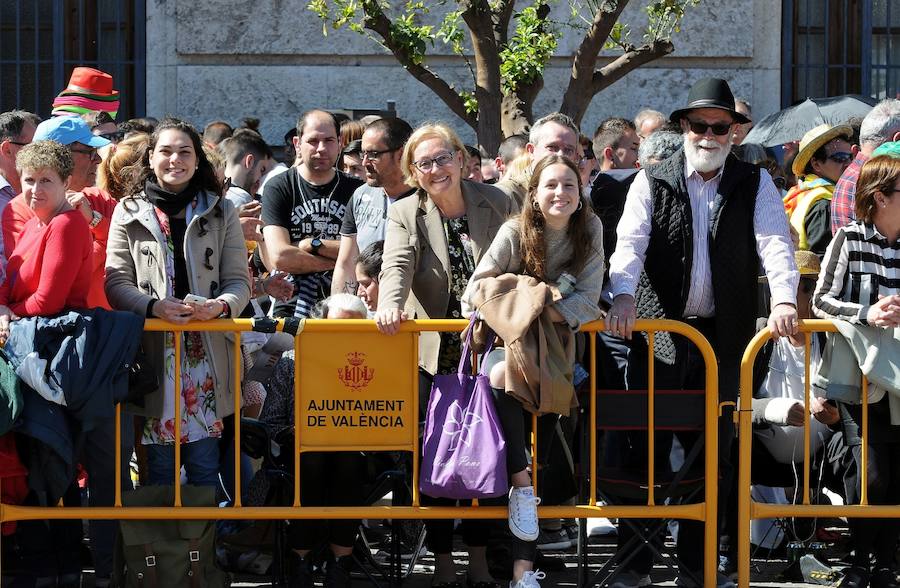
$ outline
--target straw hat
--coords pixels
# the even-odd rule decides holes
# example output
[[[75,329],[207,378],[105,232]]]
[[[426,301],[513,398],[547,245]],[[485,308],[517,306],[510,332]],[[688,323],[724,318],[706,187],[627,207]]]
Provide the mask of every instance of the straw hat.
[[[806,277],[813,278],[817,277],[820,271],[821,267],[820,259],[814,252],[806,250],[797,250],[794,254],[795,262],[801,277]],[[767,276],[763,275],[758,277],[758,283],[767,283]]]
[[[806,250],[799,250],[794,253],[795,262],[802,277],[813,276],[818,276],[821,268],[820,258],[814,252]]]
[[[852,128],[848,125],[842,125],[832,126],[825,123],[815,127],[806,133],[804,135],[800,142],[798,153],[793,163],[792,168],[793,173],[798,176],[803,175],[807,165],[815,152],[823,146],[836,138],[841,137],[850,139],[853,133]]]

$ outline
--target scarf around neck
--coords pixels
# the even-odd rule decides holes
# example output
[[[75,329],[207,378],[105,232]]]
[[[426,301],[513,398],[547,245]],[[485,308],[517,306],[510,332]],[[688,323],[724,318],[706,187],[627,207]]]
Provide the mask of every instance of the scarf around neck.
[[[198,195],[198,190],[194,184],[190,183],[184,190],[179,193],[168,192],[152,179],[148,179],[145,183],[145,194],[150,202],[169,216],[175,216],[187,207],[194,199]]]

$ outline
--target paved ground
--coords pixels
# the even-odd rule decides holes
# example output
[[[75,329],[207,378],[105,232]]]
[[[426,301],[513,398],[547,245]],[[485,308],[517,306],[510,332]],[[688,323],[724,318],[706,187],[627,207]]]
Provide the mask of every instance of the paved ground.
[[[784,554],[764,558],[757,553],[752,561],[751,587],[772,587],[791,586],[798,587],[813,586],[790,576],[789,564]],[[543,587],[574,587],[578,585],[578,558],[574,549],[543,553],[538,566],[547,572],[548,576],[542,583]],[[427,552],[420,559],[408,579],[403,582],[404,588],[428,588],[430,584],[433,560]],[[591,541],[588,548],[589,560],[592,566],[601,566],[615,551],[615,538],[602,538]],[[827,555],[829,565],[839,568],[843,566],[840,560],[845,552],[846,533],[844,529],[836,528],[842,535],[842,539],[828,548]],[[271,578],[249,574],[235,574],[233,586],[245,587],[272,586]],[[652,572],[653,586],[675,586],[675,573],[659,562]],[[9,567],[15,559],[9,557],[9,552],[4,550],[2,586],[9,586],[13,570]],[[381,578],[377,578],[377,584],[369,583],[363,575],[359,574],[353,585],[359,588],[369,586],[388,587],[388,582]],[[83,584],[84,588],[93,588],[94,580],[90,568],[86,568]],[[455,554],[461,571],[465,569],[466,555],[459,543],[460,551]],[[379,560],[385,558],[385,553],[378,550],[377,542],[373,545],[374,559]],[[783,575],[786,569],[789,575]]]

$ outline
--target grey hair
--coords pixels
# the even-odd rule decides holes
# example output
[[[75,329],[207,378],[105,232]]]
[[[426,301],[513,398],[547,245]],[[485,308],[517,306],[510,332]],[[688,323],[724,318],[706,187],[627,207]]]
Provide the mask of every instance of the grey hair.
[[[656,110],[650,109],[643,109],[636,114],[633,122],[635,126],[635,128],[639,130],[644,122],[648,120],[655,119],[659,121],[663,124],[666,122],[666,118],[664,114]]]
[[[683,135],[670,131],[659,130],[652,133],[640,142],[638,153],[638,160],[642,168],[655,162],[664,160],[668,158],[678,150],[683,145]]]
[[[891,140],[894,134],[900,131],[900,100],[889,98],[882,101],[875,105],[862,121],[860,129],[860,143],[877,147]]]
[[[340,293],[329,296],[321,302],[315,314],[318,318],[327,318],[331,310],[338,310],[357,315],[362,319],[367,318],[367,310],[365,305],[359,297],[349,293]]]
[[[577,143],[577,138],[580,134],[579,128],[572,118],[560,112],[553,112],[537,120],[532,126],[529,133],[529,143],[536,146],[541,136],[541,131],[542,127],[549,123],[554,123],[569,128],[575,134]]]

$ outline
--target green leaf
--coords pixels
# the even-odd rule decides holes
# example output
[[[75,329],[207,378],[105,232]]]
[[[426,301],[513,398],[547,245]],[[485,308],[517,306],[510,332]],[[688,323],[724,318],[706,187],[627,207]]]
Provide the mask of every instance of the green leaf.
[[[500,68],[503,90],[508,93],[513,92],[519,84],[532,82],[543,73],[545,67],[557,46],[557,33],[548,21],[541,18],[538,12],[542,6],[546,6],[548,2],[538,2],[514,15],[515,25],[514,33],[500,52]]]

